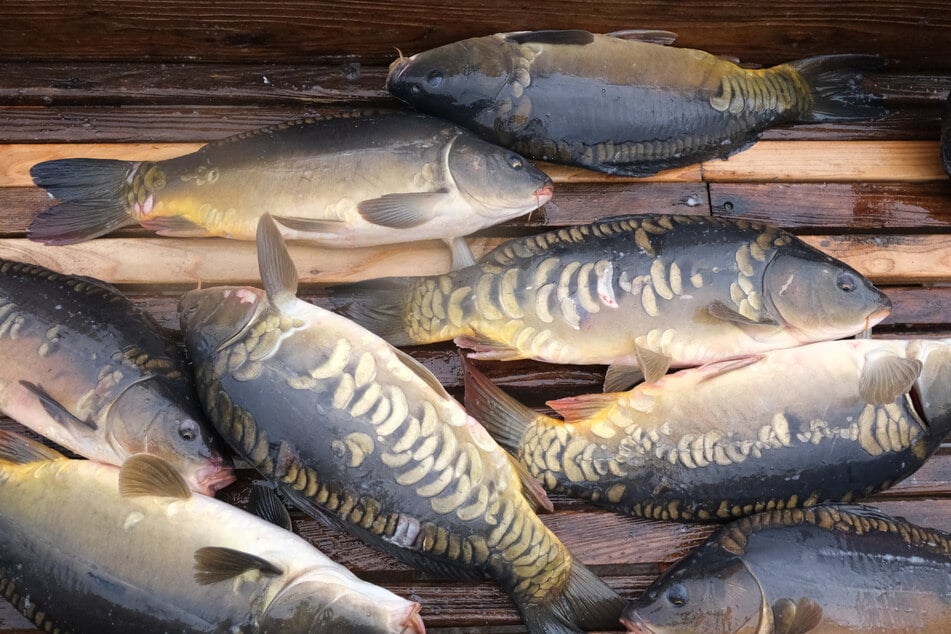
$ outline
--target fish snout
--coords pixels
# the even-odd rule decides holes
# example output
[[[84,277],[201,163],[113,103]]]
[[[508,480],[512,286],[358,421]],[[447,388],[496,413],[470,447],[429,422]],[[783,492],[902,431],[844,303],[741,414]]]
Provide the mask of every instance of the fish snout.
[[[553,184],[550,179],[549,181],[540,187],[535,191],[535,195],[538,206],[543,205],[551,199],[553,195]]]
[[[215,492],[224,488],[232,483],[236,480],[236,476],[232,467],[221,458],[217,457],[209,461],[207,465],[201,467],[196,470],[194,476],[194,488],[205,495],[213,496]]]
[[[412,603],[402,615],[402,619],[399,623],[402,628],[400,634],[425,634],[425,627],[421,615],[419,614],[421,607],[419,603]]]
[[[865,330],[869,329],[883,320],[890,314],[892,306],[891,301],[886,297],[882,307],[870,314],[866,319]]]

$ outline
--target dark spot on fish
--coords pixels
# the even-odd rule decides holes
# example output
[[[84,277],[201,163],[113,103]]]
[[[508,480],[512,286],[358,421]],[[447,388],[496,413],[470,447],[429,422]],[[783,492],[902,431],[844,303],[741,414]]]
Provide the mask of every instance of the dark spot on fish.
[[[588,31],[580,30],[542,30],[511,35],[506,38],[507,40],[520,45],[528,43],[558,45],[586,45],[594,42],[594,35]]]

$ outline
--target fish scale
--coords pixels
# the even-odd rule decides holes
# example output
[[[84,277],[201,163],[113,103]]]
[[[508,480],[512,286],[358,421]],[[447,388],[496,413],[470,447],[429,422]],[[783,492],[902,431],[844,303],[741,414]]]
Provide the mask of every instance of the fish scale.
[[[567,632],[579,627],[608,627],[617,620],[618,596],[582,566],[535,515],[527,494],[539,504],[547,503],[537,485],[517,470],[506,455],[424,367],[348,320],[292,297],[297,277],[277,230],[268,216],[259,231],[259,256],[267,293],[247,288],[206,289],[185,294],[179,307],[186,341],[195,364],[205,410],[232,447],[306,513],[327,518],[379,548],[425,570],[473,579],[487,573],[512,595],[532,632]],[[451,294],[444,312],[454,314]],[[255,361],[255,354],[262,345],[267,351]]]
[[[472,368],[466,380],[467,406],[547,489],[587,499],[623,513],[656,519],[690,521],[721,521],[766,510],[811,506],[823,502],[850,502],[888,487],[917,470],[934,451],[951,428],[951,393],[945,379],[951,371],[951,340],[842,340],[768,352],[758,357],[727,361],[673,373],[654,383],[643,383],[628,392],[586,395],[548,402],[565,421],[534,412],[502,393]],[[843,474],[841,464],[851,465]]]
[[[706,217],[645,214],[556,229],[504,242],[470,267],[439,276],[374,280],[332,288],[339,312],[396,345],[424,344],[453,339],[461,346],[474,349],[473,357],[504,360],[526,358],[557,363],[608,364],[639,368],[645,352],[669,360],[669,367],[682,367],[814,341],[849,336],[882,319],[891,303],[855,270],[819,252],[778,228],[753,223]]]

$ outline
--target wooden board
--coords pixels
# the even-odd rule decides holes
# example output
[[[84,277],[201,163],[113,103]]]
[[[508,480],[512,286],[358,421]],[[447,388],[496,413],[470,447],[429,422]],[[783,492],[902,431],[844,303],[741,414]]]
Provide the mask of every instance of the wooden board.
[[[865,75],[865,85],[882,97],[891,114],[874,122],[816,123],[772,128],[747,152],[642,179],[610,177],[579,169],[540,163],[556,182],[555,197],[540,210],[470,238],[475,253],[483,253],[511,236],[628,213],[665,212],[738,218],[784,226],[821,250],[845,260],[879,283],[894,303],[891,315],[874,330],[877,337],[951,337],[951,181],[939,166],[938,135],[946,95],[951,91],[951,1],[819,2],[683,2],[554,0],[548,3],[331,1],[318,3],[140,0],[126,2],[39,0],[0,6],[0,256],[33,261],[68,272],[95,276],[116,283],[167,328],[178,328],[176,305],[181,292],[199,285],[257,283],[253,244],[230,241],[159,238],[137,227],[71,247],[48,247],[25,240],[25,230],[34,214],[53,202],[28,177],[35,162],[67,156],[157,160],[176,156],[228,135],[290,119],[362,108],[405,108],[384,91],[383,81],[398,46],[407,55],[461,38],[517,29],[583,28],[602,33],[627,28],[661,28],[678,32],[677,44],[767,65],[823,53],[870,53],[889,59],[887,67]],[[430,632],[524,633],[512,602],[491,582],[462,583],[423,574],[295,511],[295,530],[361,576],[421,602]],[[633,520],[555,495],[556,512],[543,518],[578,556],[624,596],[635,597],[663,570],[708,536],[713,527]],[[346,251],[292,245],[305,298],[329,308],[325,284],[391,274],[440,272],[448,268],[448,252],[440,242]],[[519,400],[541,409],[549,399],[598,391],[606,372],[603,366],[568,366],[519,361],[477,364],[490,378]],[[873,500],[885,510],[951,532],[951,437],[919,472]],[[408,348],[458,399],[463,397],[463,367],[458,349],[446,343]],[[0,600],[0,632],[34,632],[28,623]],[[244,505],[252,474],[244,470],[238,483],[222,493],[224,499]],[[0,419],[0,427],[20,427]]]

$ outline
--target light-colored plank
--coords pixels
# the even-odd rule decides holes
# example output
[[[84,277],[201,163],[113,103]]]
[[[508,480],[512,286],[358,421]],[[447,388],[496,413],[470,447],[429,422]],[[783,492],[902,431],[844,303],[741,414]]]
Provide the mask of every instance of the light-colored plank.
[[[37,263],[59,271],[94,277],[118,284],[234,284],[258,281],[255,243],[220,239],[181,239],[157,238],[106,238],[60,247],[50,247],[22,238],[0,240],[0,257]],[[860,235],[824,235],[802,236],[806,242],[835,257],[842,259],[877,283],[938,283],[951,281],[951,234],[886,236]],[[329,249],[300,244],[290,246],[303,283],[333,283],[387,276],[427,275],[445,272],[449,265],[448,249],[437,240],[374,248],[352,249]],[[475,238],[468,241],[477,258],[504,240],[500,238]]]
[[[202,147],[203,143],[54,143],[50,144],[0,144],[0,156],[4,157],[0,168],[0,187],[28,186],[33,184],[29,174],[30,167],[42,161],[64,158],[82,157],[137,161],[154,161],[176,157],[193,152]],[[555,182],[593,182],[616,181],[643,182],[699,182],[701,178],[701,165],[693,165],[677,169],[667,170],[653,176],[641,178],[616,177],[587,170],[548,163],[539,163],[540,168],[550,175]]]
[[[863,181],[922,181],[946,179],[947,175],[941,167],[938,141],[761,141],[747,150],[734,155],[725,161],[717,159],[702,163],[703,180],[711,182],[746,181],[817,181],[840,182]]]

